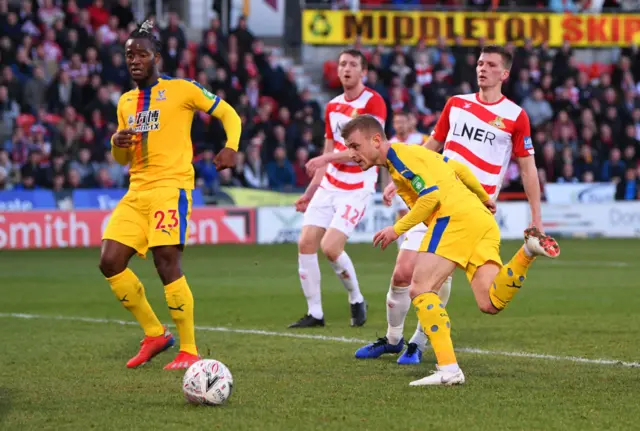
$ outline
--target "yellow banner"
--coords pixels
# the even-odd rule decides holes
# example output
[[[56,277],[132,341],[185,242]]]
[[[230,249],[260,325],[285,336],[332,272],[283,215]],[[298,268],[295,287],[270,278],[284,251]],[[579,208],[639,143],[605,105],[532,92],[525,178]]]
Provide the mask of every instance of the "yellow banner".
[[[640,42],[640,14],[610,14],[604,15],[578,14],[528,13],[437,12],[427,11],[364,11],[354,14],[349,11],[321,10],[304,10],[303,15],[303,42],[308,44],[327,45],[343,45],[353,43],[357,34],[361,34],[363,44],[370,45],[384,44],[391,45],[399,42],[405,45],[415,44],[423,37],[428,44],[434,44],[441,35],[451,45],[458,34],[464,46],[476,46],[479,39],[484,39],[485,43],[502,45],[510,41],[520,45],[525,38],[531,38],[536,45],[546,41],[552,47],[562,46],[564,39],[576,47],[596,47],[627,46]]]
[[[294,204],[297,199],[301,196],[301,193],[283,193],[271,191],[234,187],[224,187],[220,189],[232,198],[236,206],[243,207],[277,206],[290,206]]]

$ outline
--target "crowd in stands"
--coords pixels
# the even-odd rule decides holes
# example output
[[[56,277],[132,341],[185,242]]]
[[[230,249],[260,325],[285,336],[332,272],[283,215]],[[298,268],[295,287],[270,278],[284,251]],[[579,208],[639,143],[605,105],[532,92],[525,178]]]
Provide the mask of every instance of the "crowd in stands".
[[[15,10],[5,0],[0,3],[0,189],[46,189],[127,187],[127,169],[115,163],[110,153],[110,138],[116,127],[116,106],[120,95],[133,87],[123,57],[123,44],[136,26],[130,0],[115,0],[108,5],[102,0],[41,0],[23,0]],[[320,107],[304,89],[298,89],[290,71],[282,69],[276,57],[247,28],[243,18],[229,34],[222,34],[219,19],[213,18],[199,45],[189,40],[177,14],[169,12],[167,22],[157,27],[157,37],[162,41],[162,72],[168,75],[195,80],[236,107],[244,125],[236,169],[216,172],[211,159],[226,141],[221,124],[202,112],[194,117],[192,135],[196,157],[194,161],[198,185],[207,193],[214,193],[223,185],[287,191],[301,191],[310,180],[304,168],[306,161],[322,151],[324,125]],[[636,199],[640,194],[639,142],[640,136],[640,50],[627,48],[616,65],[580,65],[568,44],[554,51],[528,42],[521,47],[509,46],[515,61],[504,93],[529,113],[541,183],[614,181],[618,186],[617,199]],[[422,42],[413,47],[362,47],[370,62],[366,83],[386,98],[391,120],[395,111],[413,111],[419,118],[419,130],[430,133],[449,95],[476,91],[475,64],[482,41],[474,49],[440,42],[432,47]],[[517,165],[513,163],[507,174],[503,191],[521,191]],[[327,75],[329,86],[335,86],[335,72]]]
[[[127,186],[127,170],[116,163],[110,153],[110,138],[117,126],[116,106],[120,95],[133,88],[124,59],[124,43],[136,26],[130,0],[115,0],[107,4],[102,0],[41,0],[21,0],[15,10],[7,0],[0,1],[0,190],[45,188],[57,190],[68,188],[107,188]],[[244,18],[228,35],[223,33],[218,19],[212,19],[210,28],[203,32],[201,44],[188,40],[184,27],[176,13],[169,13],[165,24],[156,27],[156,36],[162,43],[162,74],[194,80],[233,105],[242,118],[243,130],[238,166],[235,170],[217,173],[212,163],[212,155],[222,147],[226,139],[221,125],[205,113],[195,114],[192,135],[196,157],[194,162],[198,185],[211,194],[224,185],[286,190],[303,189],[310,181],[303,167],[309,157],[322,149],[324,126],[319,105],[311,100],[307,91],[298,91],[291,73],[280,66],[276,57],[248,30]]]

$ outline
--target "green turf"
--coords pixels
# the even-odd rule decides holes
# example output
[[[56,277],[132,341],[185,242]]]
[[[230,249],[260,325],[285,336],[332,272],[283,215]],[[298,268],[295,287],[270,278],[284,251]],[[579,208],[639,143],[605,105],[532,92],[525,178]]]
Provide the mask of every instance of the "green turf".
[[[197,335],[201,352],[229,365],[237,387],[229,404],[219,409],[186,405],[181,394],[181,373],[161,370],[176,352],[165,353],[146,368],[128,371],[123,364],[136,352],[141,335],[137,326],[1,317],[0,390],[0,429],[15,430],[157,429],[286,430],[330,429],[335,430],[468,430],[637,429],[640,416],[640,369],[520,357],[461,353],[458,357],[468,380],[466,386],[449,388],[409,388],[408,382],[427,374],[435,360],[430,352],[420,367],[397,367],[395,357],[359,362],[352,357],[359,344],[200,330]],[[449,309],[455,346],[497,351],[520,352],[638,362],[640,330],[640,265],[636,264],[640,249],[638,241],[564,240],[562,257],[555,263],[539,260],[530,272],[526,285],[508,309],[499,316],[483,316],[477,309],[463,273],[456,273]],[[287,332],[286,326],[307,311],[299,286],[295,245],[274,246],[223,246],[190,248],[183,263],[196,300],[197,325]],[[97,269],[98,249],[0,253],[0,312],[132,320],[114,298]],[[365,328],[350,329],[347,296],[328,266],[323,263],[323,299],[328,327],[304,333],[365,339],[383,335],[386,329],[384,299],[395,256],[393,249],[383,253],[365,244],[348,248],[355,263],[363,291],[370,304],[370,318]],[[133,268],[145,284],[149,298],[163,321],[170,321],[161,286],[150,261],[134,260]],[[509,242],[503,248],[503,259],[508,259],[517,245]],[[408,337],[417,320],[411,310],[405,332]]]

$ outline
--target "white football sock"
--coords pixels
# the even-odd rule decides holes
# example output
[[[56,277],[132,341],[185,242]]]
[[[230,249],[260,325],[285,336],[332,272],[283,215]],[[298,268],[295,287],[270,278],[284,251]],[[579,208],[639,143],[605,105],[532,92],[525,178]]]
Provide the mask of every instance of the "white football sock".
[[[409,293],[409,287],[399,287],[391,285],[388,292],[386,304],[387,308],[387,315],[388,327],[386,335],[390,344],[395,345],[399,343],[403,336],[404,321],[410,307],[411,301]]]
[[[360,291],[355,269],[353,264],[347,253],[343,251],[334,263],[330,261],[330,264],[335,272],[338,276],[343,284],[349,295],[349,303],[354,304],[362,302],[364,299]]]
[[[428,341],[428,337],[424,332],[420,322],[418,322],[416,330],[409,343],[415,343],[421,351],[423,351]],[[449,299],[451,290],[452,282],[452,278],[450,275],[442,285],[438,295],[443,305],[446,307]]]
[[[299,254],[298,258],[299,262],[299,275],[302,289],[308,304],[308,314],[317,319],[323,319],[323,314],[321,298],[321,284],[320,286],[321,276],[317,254]]]

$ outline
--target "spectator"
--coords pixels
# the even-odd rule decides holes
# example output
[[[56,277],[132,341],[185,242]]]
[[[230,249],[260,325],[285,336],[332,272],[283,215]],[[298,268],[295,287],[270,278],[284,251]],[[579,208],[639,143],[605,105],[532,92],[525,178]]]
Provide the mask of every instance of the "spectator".
[[[537,128],[553,118],[553,111],[550,103],[544,99],[544,93],[540,88],[537,88],[533,91],[532,95],[525,98],[522,107],[529,117],[532,128]]]
[[[629,167],[625,172],[624,179],[621,179],[616,188],[615,199],[618,200],[634,200],[638,198],[638,180],[636,174],[636,169]]]
[[[302,146],[297,149],[295,161],[293,165],[294,174],[296,179],[295,188],[303,190],[310,184],[311,178],[308,174],[306,168],[306,164],[310,158],[309,153],[306,147]]]
[[[214,163],[213,162],[214,155],[213,150],[207,148],[202,153],[199,159],[195,164],[196,178],[198,187],[202,189],[203,193],[208,195],[212,195],[216,193],[218,189],[218,174]]]
[[[615,183],[619,183],[625,174],[626,167],[624,163],[621,159],[621,153],[620,149],[615,147],[611,149],[609,156],[609,160],[606,160],[603,164],[603,168],[601,178],[604,182],[611,181]]]
[[[286,148],[282,146],[277,146],[274,152],[274,160],[269,162],[266,169],[270,188],[277,191],[284,191],[291,192],[296,184],[296,178],[294,170],[291,164],[287,159],[287,153]]]
[[[43,162],[43,155],[40,150],[34,148],[29,154],[28,162],[22,166],[20,174],[23,180],[23,188],[34,188],[47,187],[47,182],[46,173]],[[27,182],[24,178],[28,178]]]
[[[96,171],[95,165],[91,161],[91,152],[89,148],[85,147],[81,147],[79,151],[77,160],[73,160],[70,165],[71,170],[77,173],[80,179],[80,183],[84,185],[85,188],[95,187]]]
[[[246,151],[246,160],[243,168],[244,180],[249,188],[264,189],[269,186],[267,174],[263,167],[259,147],[255,144],[251,144]]]
[[[559,183],[577,183],[579,182],[578,178],[574,175],[574,170],[573,165],[569,163],[565,163],[562,168],[562,176],[556,180]]]
[[[100,169],[106,169],[110,177],[113,181],[114,187],[121,188],[125,187],[125,167],[116,162],[110,150],[106,150],[104,154],[104,161],[100,165]]]

